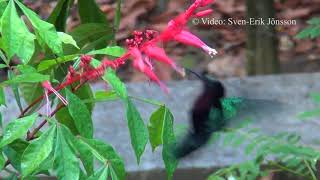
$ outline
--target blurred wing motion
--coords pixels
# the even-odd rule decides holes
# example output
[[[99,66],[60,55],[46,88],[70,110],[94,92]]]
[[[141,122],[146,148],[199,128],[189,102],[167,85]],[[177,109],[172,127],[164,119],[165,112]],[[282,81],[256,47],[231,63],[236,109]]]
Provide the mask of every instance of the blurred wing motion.
[[[179,159],[188,155],[201,147],[207,143],[211,137],[212,133],[223,130],[227,125],[230,126],[237,124],[236,119],[243,120],[253,117],[270,116],[282,111],[285,106],[279,102],[267,100],[261,100],[247,99],[239,97],[224,97],[225,89],[221,82],[217,80],[210,79],[202,75],[195,74],[204,82],[204,89],[202,93],[195,102],[191,111],[191,121],[192,125],[191,128],[186,135],[177,145],[174,151],[175,157]]]

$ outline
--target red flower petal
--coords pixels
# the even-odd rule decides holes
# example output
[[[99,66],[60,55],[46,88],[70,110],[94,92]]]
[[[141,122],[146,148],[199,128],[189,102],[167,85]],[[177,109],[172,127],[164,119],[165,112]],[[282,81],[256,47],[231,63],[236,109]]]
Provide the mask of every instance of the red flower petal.
[[[189,45],[199,48],[203,49],[206,52],[212,57],[217,54],[217,51],[215,49],[211,48],[207,45],[201,40],[198,37],[187,31],[183,30],[183,31],[175,36],[174,39],[179,42]]]
[[[168,89],[166,87],[158,78],[149,66],[147,66],[142,58],[142,55],[138,48],[130,48],[130,52],[133,58],[133,67],[137,69],[138,70],[143,73],[151,79],[149,80],[151,80],[157,83],[161,88],[163,90],[166,92],[168,92]]]
[[[211,14],[212,14],[213,10],[211,9],[206,9],[208,10],[201,11],[195,14],[196,17],[202,17],[207,16]]]
[[[160,61],[158,62],[162,62],[170,66],[174,69],[179,73],[183,75],[184,73],[182,69],[182,68],[177,67],[177,66],[172,59],[167,56],[163,48],[161,48],[151,44],[144,46],[143,52],[151,58]]]

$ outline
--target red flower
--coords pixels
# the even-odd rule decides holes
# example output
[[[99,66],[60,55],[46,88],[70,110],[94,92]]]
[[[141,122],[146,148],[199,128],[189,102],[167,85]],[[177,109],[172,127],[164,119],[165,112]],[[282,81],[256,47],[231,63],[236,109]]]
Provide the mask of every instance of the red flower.
[[[84,81],[96,79],[100,77],[104,74],[106,68],[110,67],[116,69],[120,67],[131,57],[133,61],[132,66],[150,78],[150,80],[155,81],[164,91],[169,92],[166,87],[159,79],[153,71],[152,60],[155,60],[167,64],[181,74],[184,75],[183,69],[177,66],[175,62],[169,57],[168,57],[163,48],[157,46],[157,44],[165,43],[171,41],[175,41],[202,49],[211,56],[216,55],[217,51],[207,45],[196,36],[187,30],[186,26],[191,17],[202,17],[213,13],[211,9],[204,10],[199,12],[195,11],[200,7],[204,7],[215,1],[213,0],[196,0],[186,11],[169,22],[168,25],[164,31],[160,33],[152,30],[147,30],[143,32],[139,31],[134,31],[132,39],[127,39],[126,41],[129,51],[121,57],[113,60],[104,59],[99,67],[95,68],[91,67],[90,64],[92,57],[86,55],[82,56],[80,65],[82,71],[80,73],[71,68],[69,71],[66,81],[58,86],[57,91],[77,81]],[[67,104],[64,98],[55,91],[48,82],[42,84],[47,90],[53,92],[60,98],[63,103]]]
[[[165,85],[161,82],[152,70],[150,66],[146,64],[139,49],[137,48],[132,47],[131,49],[130,47],[130,54],[132,55],[133,59],[133,67],[134,67],[138,70],[143,73],[150,78],[150,80],[154,81],[166,92],[168,92],[168,90]]]
[[[170,66],[174,69],[179,73],[182,75],[184,75],[184,72],[182,68],[178,67],[172,59],[168,57],[163,48],[158,47],[152,43],[149,43],[145,45],[142,50],[146,55],[153,59],[166,64]]]

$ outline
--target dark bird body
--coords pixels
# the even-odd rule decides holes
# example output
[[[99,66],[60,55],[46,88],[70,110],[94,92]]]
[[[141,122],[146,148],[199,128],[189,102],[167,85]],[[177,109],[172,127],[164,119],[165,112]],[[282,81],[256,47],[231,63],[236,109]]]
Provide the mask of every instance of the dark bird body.
[[[213,132],[221,130],[225,126],[225,121],[223,115],[223,109],[222,100],[225,95],[225,89],[222,83],[219,81],[211,79],[203,75],[199,75],[190,70],[188,70],[198,76],[204,83],[204,87],[203,91],[200,95],[196,100],[191,111],[192,128],[185,137],[180,144],[178,144],[175,150],[175,154],[177,158],[182,158],[206,144],[210,137]]]

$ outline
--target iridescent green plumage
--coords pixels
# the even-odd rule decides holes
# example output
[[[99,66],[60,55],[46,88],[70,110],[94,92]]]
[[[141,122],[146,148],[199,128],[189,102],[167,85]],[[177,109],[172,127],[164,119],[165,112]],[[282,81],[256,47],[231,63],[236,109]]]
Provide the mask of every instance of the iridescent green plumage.
[[[227,98],[223,98],[221,101],[223,109],[223,114],[225,119],[229,119],[233,117],[237,114],[239,108],[243,105],[244,101],[243,98],[235,97],[229,97]]]

